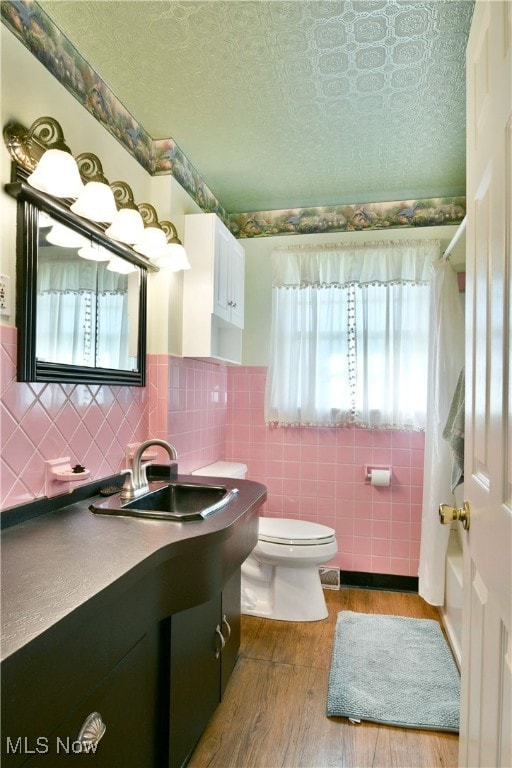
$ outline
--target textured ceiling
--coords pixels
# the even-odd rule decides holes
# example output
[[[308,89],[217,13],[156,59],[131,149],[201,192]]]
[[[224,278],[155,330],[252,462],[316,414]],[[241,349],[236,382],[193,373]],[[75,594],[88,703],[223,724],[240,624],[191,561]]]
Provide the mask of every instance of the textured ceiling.
[[[39,4],[153,139],[173,138],[227,211],[248,211],[465,195],[465,50],[473,9],[473,2],[375,0],[371,2],[212,0],[197,2],[81,0],[42,0]]]

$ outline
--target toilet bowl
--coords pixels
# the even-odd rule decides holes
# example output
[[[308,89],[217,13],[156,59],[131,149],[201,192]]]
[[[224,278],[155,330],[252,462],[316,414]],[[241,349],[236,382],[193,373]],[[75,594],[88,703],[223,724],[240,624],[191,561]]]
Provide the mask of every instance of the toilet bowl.
[[[302,520],[260,517],[259,522],[259,536],[257,545],[242,566],[242,612],[246,614],[287,621],[314,621],[326,618],[328,614],[320,578],[319,566],[332,558],[338,551],[334,530],[326,526]]]
[[[242,613],[285,621],[314,621],[326,618],[328,614],[318,567],[331,559],[338,551],[334,529],[308,521],[292,519],[260,517],[258,543],[242,566]],[[248,466],[238,462],[218,461],[193,471],[191,475],[245,479]]]

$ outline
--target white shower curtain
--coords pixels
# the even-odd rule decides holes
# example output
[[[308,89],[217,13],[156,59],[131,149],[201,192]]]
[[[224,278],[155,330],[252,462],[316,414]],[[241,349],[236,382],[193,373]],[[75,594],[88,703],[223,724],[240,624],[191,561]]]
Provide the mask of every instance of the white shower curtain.
[[[451,484],[453,459],[450,447],[442,436],[459,376],[464,363],[464,315],[460,300],[456,275],[448,260],[444,259],[433,263],[434,275],[431,287],[429,349],[429,365],[427,395],[427,421],[425,437],[424,479],[419,574],[419,594],[431,605],[440,605],[444,604],[445,562],[450,527],[439,524],[438,505],[443,502],[453,503]]]

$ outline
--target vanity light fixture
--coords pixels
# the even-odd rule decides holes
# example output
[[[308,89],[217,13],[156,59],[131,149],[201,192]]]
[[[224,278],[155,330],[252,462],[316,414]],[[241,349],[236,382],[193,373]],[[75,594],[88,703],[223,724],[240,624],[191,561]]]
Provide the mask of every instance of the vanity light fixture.
[[[178,236],[175,226],[169,221],[162,221],[161,226],[165,233],[167,240],[166,244],[155,259],[155,262],[160,268],[175,272],[190,269],[191,267],[187,257],[185,249]]]
[[[127,274],[136,271],[137,267],[126,260],[117,256],[113,256],[106,267],[107,271],[116,272],[122,274]]]
[[[168,242],[164,231],[158,221],[155,208],[151,204],[144,203],[137,206],[142,217],[144,224],[144,230],[141,239],[133,245],[133,249],[137,252],[151,259],[155,259]]]
[[[27,179],[28,183],[36,189],[59,198],[76,198],[84,187],[80,175],[77,164],[65,142],[61,126],[57,121],[50,117],[41,117],[36,120],[28,130],[17,123],[9,124],[4,130],[4,140],[11,154],[31,172]]]
[[[117,211],[114,195],[104,175],[100,160],[93,153],[85,153],[77,156],[76,160],[81,176],[86,179],[86,183],[77,199],[70,207],[71,211],[91,221],[111,223],[116,215]]]
[[[27,182],[34,188],[58,198],[76,198],[84,188],[74,159],[71,154],[59,149],[49,149],[43,155],[36,168],[31,175],[27,178]]]
[[[56,222],[52,219],[49,215],[40,210],[38,218],[38,225],[39,229],[44,229],[50,227]]]
[[[62,128],[53,117],[41,117],[33,123],[29,129],[18,123],[8,123],[3,130],[4,142],[17,169],[23,169],[22,179],[35,188],[51,197],[63,198],[72,212],[98,225],[107,237],[132,248],[132,257],[138,258],[134,252],[145,257],[145,267],[158,272],[159,265],[174,272],[191,268],[174,226],[171,222],[159,222],[155,208],[148,203],[136,204],[130,186],[121,180],[110,185],[104,175],[100,160],[91,153],[83,153],[74,159],[64,140]],[[47,236],[48,241],[58,245],[83,249],[82,258],[99,259],[94,245],[76,233],[71,237],[68,230],[55,222]],[[12,181],[19,182],[20,178],[16,169]],[[114,261],[114,266],[120,266]]]
[[[116,181],[111,184],[111,188],[113,192],[118,210],[110,226],[106,229],[105,233],[114,240],[127,244],[132,245],[138,242],[142,239],[144,230],[144,223],[141,215],[134,201],[133,194],[131,189],[128,184],[122,181]]]
[[[78,255],[82,258],[93,261],[107,261],[112,258],[112,254],[104,247],[92,241],[91,243],[82,247],[78,251]]]
[[[58,222],[54,222],[53,225],[46,235],[46,240],[50,243],[59,247],[72,248],[81,248],[89,245],[88,240],[83,236],[71,229]]]

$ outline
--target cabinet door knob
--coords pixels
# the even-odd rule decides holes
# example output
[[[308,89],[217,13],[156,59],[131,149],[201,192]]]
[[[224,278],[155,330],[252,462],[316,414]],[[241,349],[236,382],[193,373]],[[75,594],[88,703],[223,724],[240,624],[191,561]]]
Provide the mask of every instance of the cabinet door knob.
[[[221,625],[217,625],[215,632],[218,637],[219,637],[220,641],[220,648],[217,649],[215,653],[215,657],[217,660],[220,656],[225,646],[225,639],[221,631],[220,626]]]
[[[225,625],[227,629],[227,637],[225,638],[226,642],[230,638],[231,634],[231,628],[226,616],[226,614],[223,615],[222,623],[223,627]]]
[[[77,738],[77,741],[84,745],[96,745],[101,739],[106,731],[106,727],[99,712],[92,712],[87,716],[82,725]]]

